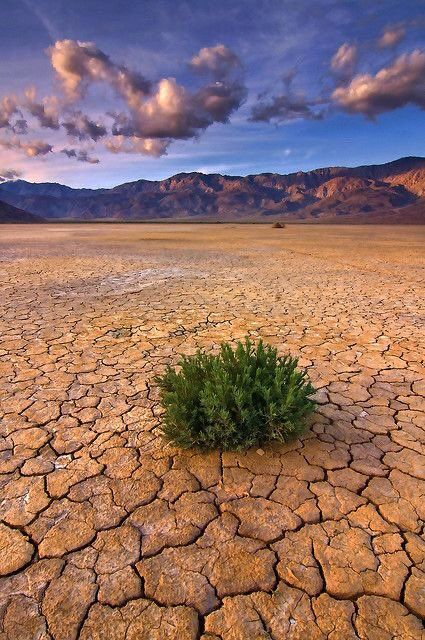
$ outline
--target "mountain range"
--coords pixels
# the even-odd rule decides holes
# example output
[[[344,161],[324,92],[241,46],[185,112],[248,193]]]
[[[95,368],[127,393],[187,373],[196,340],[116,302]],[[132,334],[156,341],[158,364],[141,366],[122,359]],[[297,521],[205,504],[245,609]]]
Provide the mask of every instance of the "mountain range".
[[[406,157],[385,164],[354,167],[332,167],[288,174],[265,173],[243,177],[217,174],[181,173],[160,181],[139,180],[107,189],[76,189],[56,183],[33,183],[22,180],[0,183],[0,222],[39,222],[44,220],[127,221],[181,220],[218,222],[241,221],[265,222],[278,220],[285,222],[408,223],[425,223],[425,157]],[[8,210],[7,205],[18,209]]]

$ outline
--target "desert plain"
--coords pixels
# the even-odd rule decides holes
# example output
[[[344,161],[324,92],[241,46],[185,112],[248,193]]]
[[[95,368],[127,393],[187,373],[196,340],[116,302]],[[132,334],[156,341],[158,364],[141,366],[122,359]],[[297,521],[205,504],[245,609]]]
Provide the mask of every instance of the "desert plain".
[[[421,617],[425,615],[425,516],[424,285],[425,227],[287,225],[284,230],[265,225],[77,224],[2,226],[0,234],[0,483],[0,640],[355,640],[417,640],[424,637]],[[159,434],[160,409],[153,377],[181,355],[200,348],[215,350],[222,339],[235,341],[249,335],[266,341],[297,357],[316,387],[318,407],[304,436],[292,443],[239,453],[180,451],[165,443]]]

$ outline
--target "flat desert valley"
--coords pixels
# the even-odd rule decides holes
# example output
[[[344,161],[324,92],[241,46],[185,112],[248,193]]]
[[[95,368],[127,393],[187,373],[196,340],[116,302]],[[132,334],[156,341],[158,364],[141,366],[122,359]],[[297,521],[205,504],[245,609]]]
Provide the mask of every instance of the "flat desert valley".
[[[282,230],[263,225],[81,224],[2,226],[0,234],[0,406],[1,449],[0,554],[0,638],[6,640],[199,640],[417,640],[423,637],[425,546],[422,536],[425,511],[424,388],[424,226],[288,226]],[[165,443],[159,434],[160,410],[153,377],[178,358],[199,348],[216,350],[220,341],[241,339],[247,335],[262,339],[299,358],[317,389],[318,407],[303,438],[292,443],[239,453],[180,451]]]

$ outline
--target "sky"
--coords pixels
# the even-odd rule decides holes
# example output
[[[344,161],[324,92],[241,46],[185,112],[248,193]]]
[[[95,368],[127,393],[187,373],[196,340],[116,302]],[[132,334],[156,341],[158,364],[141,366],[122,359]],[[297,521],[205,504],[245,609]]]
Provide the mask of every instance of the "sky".
[[[425,13],[423,0],[213,0],[1,0],[0,45],[0,181],[19,178],[39,182],[59,182],[76,187],[107,187],[138,179],[161,179],[177,173],[194,171],[240,175],[267,172],[285,173],[337,165],[352,166],[386,162],[407,155],[425,155]]]

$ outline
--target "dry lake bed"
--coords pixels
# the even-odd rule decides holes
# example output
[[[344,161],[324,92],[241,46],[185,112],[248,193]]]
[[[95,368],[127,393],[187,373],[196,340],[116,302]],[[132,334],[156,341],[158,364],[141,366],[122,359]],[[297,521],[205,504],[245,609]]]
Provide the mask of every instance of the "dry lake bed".
[[[424,344],[424,227],[288,226],[283,230],[251,225],[54,225],[0,227],[0,371],[1,485],[0,494],[0,640],[12,640],[208,640],[416,640],[423,637],[425,557]],[[192,353],[199,347],[215,350],[221,340],[237,340],[249,333],[299,357],[318,390],[318,408],[304,437],[290,444],[236,454],[182,452],[165,445],[158,432],[160,411],[153,376],[183,353]]]

